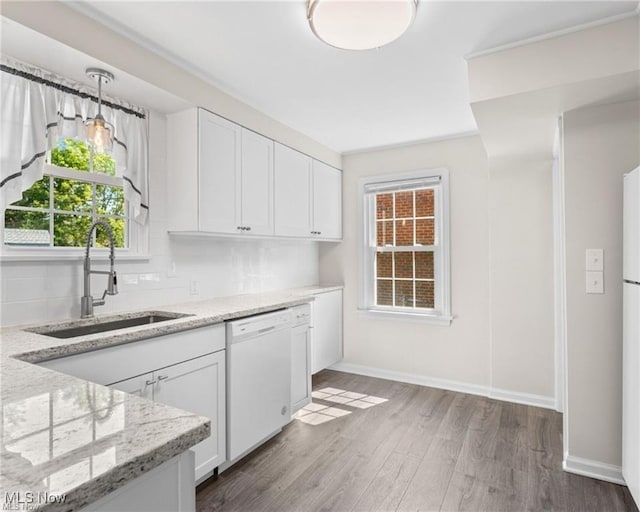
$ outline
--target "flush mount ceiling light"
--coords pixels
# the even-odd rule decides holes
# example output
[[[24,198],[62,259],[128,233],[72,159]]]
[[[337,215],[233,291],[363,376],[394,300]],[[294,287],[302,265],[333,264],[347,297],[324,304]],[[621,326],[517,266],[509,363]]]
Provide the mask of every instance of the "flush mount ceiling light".
[[[327,44],[338,48],[352,50],[364,50],[382,47],[398,38],[409,28],[415,17],[418,0],[309,0],[308,11],[308,20],[311,28],[317,37]]]
[[[97,68],[87,68],[86,75],[90,78],[98,81],[98,113],[94,118],[86,121],[87,133],[88,142],[94,152],[100,154],[111,151],[113,143],[113,126],[105,120],[101,113],[102,100],[101,96],[103,84],[107,84],[114,79],[114,75],[107,71]]]

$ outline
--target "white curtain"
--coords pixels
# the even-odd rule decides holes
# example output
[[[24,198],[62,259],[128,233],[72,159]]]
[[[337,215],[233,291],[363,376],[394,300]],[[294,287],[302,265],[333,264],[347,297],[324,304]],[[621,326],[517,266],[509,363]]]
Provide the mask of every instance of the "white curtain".
[[[21,198],[22,192],[42,177],[47,152],[56,145],[59,137],[84,138],[84,122],[94,117],[97,112],[96,91],[85,86],[22,63],[3,55],[0,62],[0,204],[3,212],[5,207]],[[142,109],[104,95],[102,113],[106,120],[114,126],[114,141],[112,155],[116,162],[117,174],[123,178],[125,196],[131,208],[133,220],[142,224],[146,223],[148,212],[148,131],[147,113]],[[105,105],[104,101],[112,103],[113,107]]]

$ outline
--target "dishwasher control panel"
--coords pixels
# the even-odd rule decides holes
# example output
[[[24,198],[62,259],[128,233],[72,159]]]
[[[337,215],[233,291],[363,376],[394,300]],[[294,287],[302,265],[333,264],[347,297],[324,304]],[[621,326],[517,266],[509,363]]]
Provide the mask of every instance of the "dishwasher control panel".
[[[255,336],[267,331],[284,328],[291,325],[291,311],[286,309],[275,312],[257,315],[227,322],[227,342],[229,342],[229,338],[236,338],[251,335]]]

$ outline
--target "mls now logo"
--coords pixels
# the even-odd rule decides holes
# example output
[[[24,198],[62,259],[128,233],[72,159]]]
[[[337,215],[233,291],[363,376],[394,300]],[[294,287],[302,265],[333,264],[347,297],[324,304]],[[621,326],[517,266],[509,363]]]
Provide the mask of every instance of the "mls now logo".
[[[5,492],[2,510],[31,510],[43,504],[56,503],[63,504],[66,499],[66,495],[62,494],[54,494],[47,492],[24,492],[16,491],[14,492]]]

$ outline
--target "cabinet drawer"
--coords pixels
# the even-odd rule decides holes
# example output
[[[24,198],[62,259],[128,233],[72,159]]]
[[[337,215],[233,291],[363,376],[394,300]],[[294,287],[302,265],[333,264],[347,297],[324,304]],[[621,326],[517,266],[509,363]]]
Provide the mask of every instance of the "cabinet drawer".
[[[40,363],[44,367],[104,385],[108,385],[135,376],[224,349],[225,345],[225,328],[223,323],[218,325],[204,327],[133,342]]]

